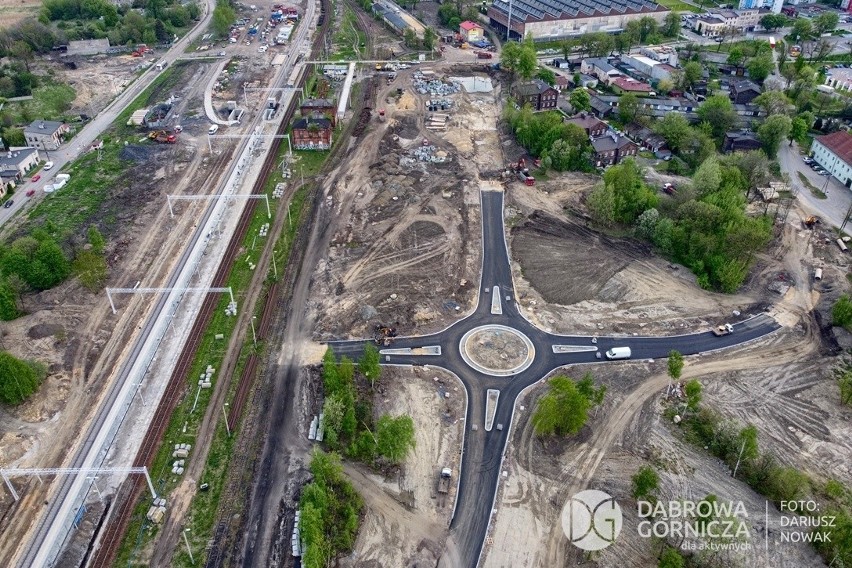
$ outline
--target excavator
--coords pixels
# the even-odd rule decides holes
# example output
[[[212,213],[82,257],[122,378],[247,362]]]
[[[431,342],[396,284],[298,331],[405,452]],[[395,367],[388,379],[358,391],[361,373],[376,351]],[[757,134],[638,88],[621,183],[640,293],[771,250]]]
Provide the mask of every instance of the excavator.
[[[804,225],[809,229],[813,229],[816,224],[820,221],[819,217],[811,215],[812,216],[809,216],[803,220]]]

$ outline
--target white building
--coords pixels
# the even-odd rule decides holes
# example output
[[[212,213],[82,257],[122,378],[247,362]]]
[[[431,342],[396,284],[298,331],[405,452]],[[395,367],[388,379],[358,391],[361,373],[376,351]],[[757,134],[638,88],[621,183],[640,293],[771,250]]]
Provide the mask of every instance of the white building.
[[[852,136],[846,131],[838,131],[827,135],[816,138],[812,146],[812,155],[816,162],[847,187],[852,187]]]
[[[825,84],[835,89],[852,90],[852,69],[838,67],[827,70],[826,75]]]
[[[765,8],[771,10],[774,14],[779,14],[786,0],[740,0],[738,7],[740,9],[758,9]],[[799,3],[799,0],[788,0],[787,3],[795,5]]]

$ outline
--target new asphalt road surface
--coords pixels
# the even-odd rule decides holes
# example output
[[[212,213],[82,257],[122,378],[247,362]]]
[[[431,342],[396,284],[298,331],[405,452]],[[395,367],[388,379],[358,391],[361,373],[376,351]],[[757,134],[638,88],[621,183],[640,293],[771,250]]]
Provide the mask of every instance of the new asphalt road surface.
[[[483,258],[478,303],[473,313],[438,333],[422,336],[396,338],[390,346],[380,348],[382,364],[399,365],[432,365],[444,368],[458,376],[466,389],[468,402],[462,460],[455,513],[450,526],[450,539],[440,566],[474,568],[478,564],[491,515],[504,451],[508,437],[515,401],[521,392],[559,367],[572,364],[606,362],[606,351],[616,347],[628,347],[633,359],[665,358],[672,349],[688,355],[731,347],[766,335],[781,327],[767,315],[759,315],[734,324],[734,333],[719,337],[708,331],[684,335],[659,337],[565,336],[548,333],[532,325],[520,312],[516,303],[503,222],[503,191],[482,190],[481,195]],[[359,357],[369,340],[332,342],[331,347],[338,356]],[[500,390],[499,402],[490,432],[485,430],[486,393],[488,389]]]

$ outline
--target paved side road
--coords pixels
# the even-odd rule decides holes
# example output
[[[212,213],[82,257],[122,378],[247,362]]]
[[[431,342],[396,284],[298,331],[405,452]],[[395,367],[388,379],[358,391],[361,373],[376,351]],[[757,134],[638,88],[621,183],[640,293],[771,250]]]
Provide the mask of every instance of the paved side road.
[[[818,175],[802,161],[802,156],[796,143],[791,146],[787,143],[783,143],[777,157],[782,171],[789,174],[792,186],[798,191],[797,200],[804,209],[819,216],[824,224],[836,227],[840,227],[852,204],[852,190],[847,188],[832,176],[822,176]],[[802,183],[798,172],[802,172],[813,185],[819,189],[826,188],[827,199],[820,199],[812,195],[809,188]],[[852,231],[847,224],[846,232]]]
[[[53,161],[54,166],[51,170],[40,172],[41,176],[38,185],[38,191],[33,197],[27,198],[25,192],[36,185],[29,183],[22,184],[15,193],[13,206],[9,208],[0,208],[0,227],[16,214],[29,208],[45,196],[41,188],[52,180],[63,167],[74,160],[86,151],[114,121],[117,117],[137,96],[143,92],[160,73],[153,64],[102,111],[74,136],[72,140],[55,151],[40,152],[41,159]],[[166,60],[170,66],[184,54],[187,47],[202,33],[206,30],[212,18],[215,0],[206,0],[203,4],[206,8],[204,16],[190,32],[182,38],[166,53],[157,57],[154,61]]]

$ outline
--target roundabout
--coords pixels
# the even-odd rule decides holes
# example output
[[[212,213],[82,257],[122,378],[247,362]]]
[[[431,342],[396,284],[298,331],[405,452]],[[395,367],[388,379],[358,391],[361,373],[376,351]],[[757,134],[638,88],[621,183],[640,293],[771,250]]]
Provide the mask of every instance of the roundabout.
[[[535,358],[535,346],[527,336],[516,329],[502,325],[491,324],[477,327],[470,330],[461,337],[459,349],[462,358],[470,367],[486,375],[502,377],[517,374],[527,369],[533,362]]]

